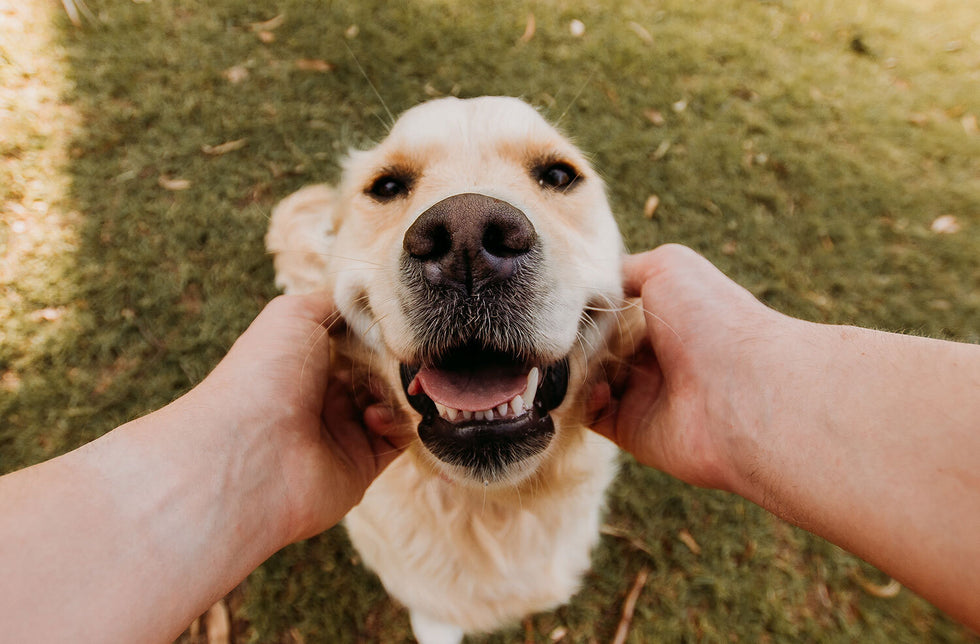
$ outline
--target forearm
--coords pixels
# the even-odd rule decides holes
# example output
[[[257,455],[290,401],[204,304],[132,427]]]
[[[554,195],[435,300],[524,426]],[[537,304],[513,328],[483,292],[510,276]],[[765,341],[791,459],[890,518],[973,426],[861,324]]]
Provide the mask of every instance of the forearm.
[[[172,642],[187,624],[283,544],[265,510],[270,488],[260,469],[270,458],[259,442],[249,445],[246,436],[206,419],[207,413],[194,414],[171,407],[122,427],[88,445],[59,458],[0,479],[0,545],[0,622],[11,641],[141,642]]]
[[[975,465],[980,461],[980,347],[842,327],[800,324],[795,347],[782,346],[768,369],[781,375],[773,391],[767,393],[767,417],[753,427],[752,456],[743,460],[738,492],[790,520],[863,557],[964,622],[980,628],[980,509],[980,476]]]

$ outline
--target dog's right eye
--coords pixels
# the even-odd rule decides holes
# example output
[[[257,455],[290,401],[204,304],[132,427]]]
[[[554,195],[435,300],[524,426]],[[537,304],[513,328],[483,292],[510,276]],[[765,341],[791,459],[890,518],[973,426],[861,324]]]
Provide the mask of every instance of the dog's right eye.
[[[378,201],[388,201],[405,194],[409,191],[409,180],[401,176],[390,174],[386,174],[375,179],[366,192]]]

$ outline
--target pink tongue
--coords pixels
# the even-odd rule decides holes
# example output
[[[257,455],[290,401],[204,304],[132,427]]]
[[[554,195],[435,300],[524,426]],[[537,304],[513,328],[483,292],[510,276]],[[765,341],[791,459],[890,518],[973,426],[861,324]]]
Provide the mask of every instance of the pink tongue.
[[[407,391],[411,395],[417,395],[420,389],[434,401],[447,407],[465,411],[479,411],[493,408],[511,400],[515,396],[524,392],[527,382],[527,372],[507,366],[493,366],[471,371],[452,371],[429,368],[421,368]]]

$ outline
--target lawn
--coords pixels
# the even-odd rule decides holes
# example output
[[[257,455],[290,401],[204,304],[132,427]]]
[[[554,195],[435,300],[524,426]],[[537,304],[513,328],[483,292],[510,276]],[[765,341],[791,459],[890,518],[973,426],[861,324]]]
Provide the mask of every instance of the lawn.
[[[262,238],[275,202],[305,184],[336,179],[343,152],[383,138],[387,116],[438,95],[518,94],[539,108],[586,150],[603,175],[628,246],[635,251],[673,240],[696,248],[774,308],[799,317],[980,343],[980,8],[961,0],[719,0],[472,2],[441,0],[253,3],[242,0],[86,0],[91,15],[76,28],[58,4],[45,0],[0,3],[0,474],[61,454],[175,398],[201,380],[276,290]],[[887,597],[887,577],[836,548],[733,496],[692,488],[627,461],[611,494],[607,530],[581,592],[566,607],[475,642],[608,642],[614,637],[624,600],[641,571],[647,572],[630,630],[629,642],[978,641],[907,590]],[[358,561],[340,528],[282,551],[253,574],[228,600],[235,642],[410,642],[407,618]]]

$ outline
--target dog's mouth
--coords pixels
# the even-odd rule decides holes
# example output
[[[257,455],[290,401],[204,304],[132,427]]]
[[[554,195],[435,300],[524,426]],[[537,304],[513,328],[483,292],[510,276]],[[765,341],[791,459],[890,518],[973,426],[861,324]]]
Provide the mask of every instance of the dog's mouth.
[[[548,364],[537,364],[503,352],[468,346],[449,352],[434,364],[414,365],[402,364],[400,370],[402,383],[410,405],[423,416],[418,428],[419,439],[434,456],[446,463],[464,468],[473,476],[486,482],[494,480],[510,465],[538,454],[548,446],[555,431],[550,412],[561,404],[568,388],[569,370],[567,358]]]

